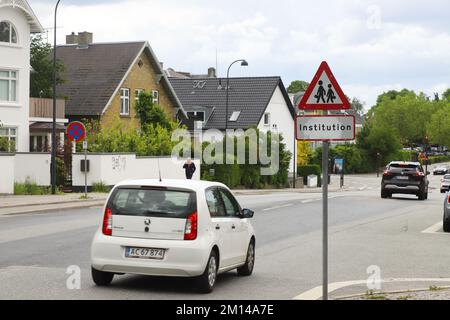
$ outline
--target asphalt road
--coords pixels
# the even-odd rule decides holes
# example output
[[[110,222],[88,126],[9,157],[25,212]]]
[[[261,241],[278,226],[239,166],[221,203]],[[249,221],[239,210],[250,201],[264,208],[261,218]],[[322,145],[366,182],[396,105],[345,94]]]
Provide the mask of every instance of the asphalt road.
[[[237,196],[244,206],[255,210],[254,224],[257,234],[257,254],[254,274],[247,278],[238,277],[235,271],[220,276],[214,293],[207,295],[196,294],[191,280],[148,277],[131,275],[117,276],[109,288],[99,288],[93,285],[90,276],[90,241],[102,217],[101,208],[56,211],[45,213],[0,217],[0,299],[219,299],[291,299],[311,289],[321,285],[321,235],[322,219],[321,194],[265,193],[258,195]],[[368,277],[367,268],[374,265],[380,267],[382,279],[399,278],[415,279],[422,278],[450,278],[450,252],[448,248],[450,236],[441,232],[437,223],[441,222],[443,197],[438,191],[439,177],[431,177],[430,199],[426,201],[419,201],[410,196],[401,196],[384,200],[380,199],[379,180],[372,177],[355,177],[352,182],[357,186],[354,191],[332,193],[329,200],[330,212],[330,282],[364,280]],[[67,268],[74,265],[81,267],[81,290],[67,290],[66,282],[69,276],[66,272]],[[401,286],[418,286],[416,281],[400,284],[389,284],[389,289]],[[349,287],[347,291],[340,289],[339,294],[349,293],[357,289]],[[431,227],[426,234],[422,232]],[[357,290],[368,290],[362,287]]]

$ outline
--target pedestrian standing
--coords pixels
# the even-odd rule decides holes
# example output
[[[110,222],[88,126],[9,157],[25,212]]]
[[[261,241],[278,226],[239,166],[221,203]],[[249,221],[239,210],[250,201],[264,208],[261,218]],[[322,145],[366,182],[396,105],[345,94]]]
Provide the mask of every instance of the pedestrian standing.
[[[191,159],[188,159],[186,163],[184,164],[183,168],[185,169],[186,179],[191,180],[196,170],[196,166],[195,165],[192,161]]]

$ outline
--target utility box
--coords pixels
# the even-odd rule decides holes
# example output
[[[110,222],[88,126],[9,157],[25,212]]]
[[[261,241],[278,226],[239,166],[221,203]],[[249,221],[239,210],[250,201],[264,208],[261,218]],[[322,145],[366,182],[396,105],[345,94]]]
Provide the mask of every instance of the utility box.
[[[318,187],[318,177],[315,175],[309,175],[307,178],[307,187],[310,188],[314,188]]]

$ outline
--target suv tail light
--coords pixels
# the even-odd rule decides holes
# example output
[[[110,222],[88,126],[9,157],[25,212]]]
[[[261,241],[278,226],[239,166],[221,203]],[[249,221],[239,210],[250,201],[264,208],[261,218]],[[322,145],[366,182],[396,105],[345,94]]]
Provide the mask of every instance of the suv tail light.
[[[423,172],[417,171],[414,175],[414,176],[419,177],[424,177],[425,175],[425,173]]]
[[[448,195],[447,201],[450,205],[450,192]]]
[[[197,237],[198,217],[198,216],[197,212],[195,212],[190,215],[187,218],[185,229],[184,240],[189,240],[191,241],[196,239]]]
[[[113,217],[112,211],[111,209],[107,207],[105,210],[103,221],[102,231],[104,235],[111,236],[112,236],[112,215]]]
[[[384,177],[390,177],[394,175],[388,170],[386,170],[383,174]]]

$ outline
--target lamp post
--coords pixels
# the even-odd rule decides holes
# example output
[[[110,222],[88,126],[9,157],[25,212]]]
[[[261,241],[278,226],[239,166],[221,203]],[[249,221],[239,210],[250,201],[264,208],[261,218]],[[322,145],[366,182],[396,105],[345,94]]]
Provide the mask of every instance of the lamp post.
[[[377,158],[377,178],[379,177],[380,173],[380,154],[381,156],[380,152],[377,152],[376,156]]]
[[[57,27],[57,12],[59,4],[61,0],[58,0],[55,7],[54,20],[54,36],[53,59],[53,111],[52,134],[52,144],[51,167],[51,188],[52,194],[56,194],[56,147],[57,149],[56,142],[56,49]]]
[[[229,96],[229,92],[228,94],[229,88],[229,73],[232,66],[236,63],[241,62],[241,66],[248,66],[248,62],[244,59],[240,59],[231,63],[227,71],[227,77],[226,96],[226,112],[225,131],[225,135],[228,128],[228,112]]]

